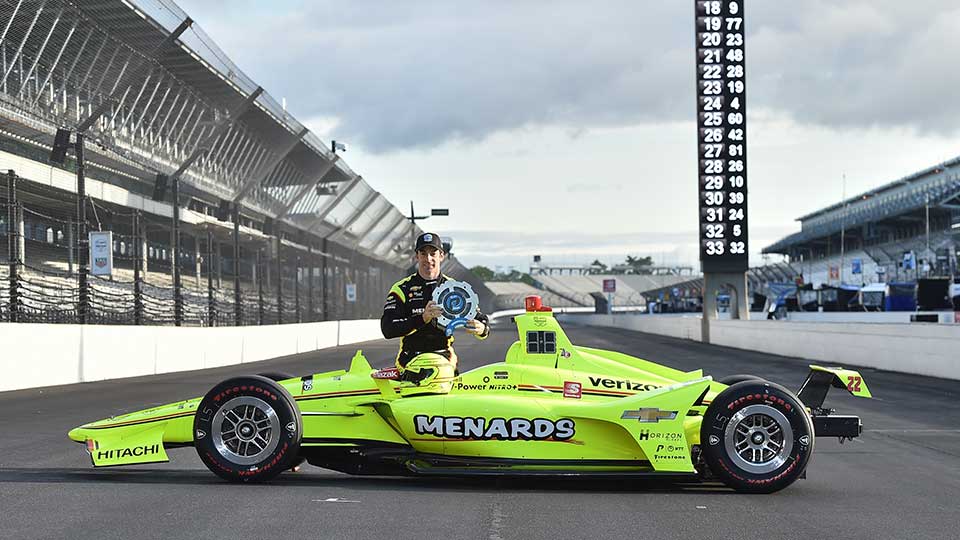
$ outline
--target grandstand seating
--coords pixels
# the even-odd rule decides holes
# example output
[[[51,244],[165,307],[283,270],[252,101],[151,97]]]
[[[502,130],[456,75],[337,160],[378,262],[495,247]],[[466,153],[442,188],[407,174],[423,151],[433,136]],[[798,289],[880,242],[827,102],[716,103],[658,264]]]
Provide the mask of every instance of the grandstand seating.
[[[19,271],[19,290],[22,321],[43,322],[70,322],[75,316],[78,299],[77,275],[42,270],[38,267],[24,266]],[[98,322],[129,324],[133,318],[135,295],[132,269],[115,269],[113,278],[89,277],[90,288],[89,299],[92,319]],[[157,272],[145,273],[141,284],[144,318],[154,324],[173,324],[173,287],[169,275]],[[208,290],[204,287],[183,286],[184,325],[210,325],[208,309]],[[214,299],[225,319],[232,315],[233,289],[229,287],[214,290]],[[0,270],[0,309],[6,309],[10,300],[9,265],[1,265]],[[258,295],[252,283],[241,282],[241,292],[246,298],[248,317],[255,318],[259,307],[254,300]],[[275,296],[264,299],[266,311],[276,310]],[[49,263],[40,266],[50,267]]]
[[[543,289],[561,297],[567,302],[567,305],[578,306],[588,306],[594,304],[588,294],[578,290],[570,284],[563,280],[558,276],[542,275],[538,275],[533,278]]]
[[[616,279],[616,291],[613,296],[613,302],[614,306],[644,305],[646,301],[644,296],[644,292],[669,286],[690,280],[690,276],[668,275],[610,274],[553,275],[543,273],[532,276],[544,289],[564,299],[565,305],[578,306],[594,306],[594,301],[590,294],[602,292],[604,279]]]
[[[850,284],[869,283],[876,282],[878,263],[867,250],[856,250],[844,254],[842,261],[839,255],[813,261],[796,262],[795,266],[799,268],[806,282],[815,284],[837,282],[838,279],[830,277],[830,267],[836,267],[842,271],[842,282]],[[853,259],[860,259],[862,264],[860,276],[852,273]]]
[[[953,241],[949,233],[937,232],[930,235],[930,250],[927,249],[925,236],[870,246],[844,253],[842,268],[842,282],[851,284],[870,283],[881,281],[912,280],[918,278],[918,269],[910,270],[902,270],[903,253],[913,251],[918,264],[920,260],[935,261],[937,252],[950,248]],[[796,262],[792,265],[801,270],[807,283],[823,283],[836,282],[836,279],[830,279],[829,272],[830,267],[841,267],[841,258],[839,253],[831,256],[813,261]],[[852,275],[852,263],[853,259],[862,259],[862,275]],[[883,268],[882,276],[877,274]]]
[[[796,267],[802,266],[806,280],[813,283],[829,281],[829,267],[840,265],[841,241],[846,249],[842,271],[843,283],[913,280],[928,275],[943,276],[956,275],[958,265],[956,255],[960,242],[960,211],[960,156],[927,168],[799,218],[802,229],[762,249],[764,253],[777,253],[789,256]],[[848,259],[863,259],[863,275],[853,276]],[[913,252],[918,267],[903,269],[904,252]],[[877,271],[883,272],[878,279]]]
[[[629,274],[624,275],[598,276],[596,277],[616,278],[618,290],[622,283],[641,294],[648,291],[684,282],[689,280],[691,276],[687,275],[685,276],[669,274],[657,275]]]
[[[541,297],[545,305],[553,307],[567,307],[571,305],[569,301],[553,293],[536,288],[528,284],[520,282],[486,282],[485,284],[495,296],[494,310],[518,309],[524,307],[524,297],[532,295],[537,295]]]

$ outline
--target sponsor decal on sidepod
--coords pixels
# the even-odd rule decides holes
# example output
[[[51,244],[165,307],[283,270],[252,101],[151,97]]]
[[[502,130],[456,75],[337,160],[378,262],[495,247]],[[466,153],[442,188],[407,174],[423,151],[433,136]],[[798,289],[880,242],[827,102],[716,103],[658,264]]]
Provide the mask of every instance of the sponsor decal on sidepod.
[[[552,420],[541,418],[532,419],[516,418],[506,419],[502,418],[464,417],[452,417],[417,415],[413,418],[417,434],[456,439],[501,440],[569,440],[575,435],[575,422],[571,419]]]

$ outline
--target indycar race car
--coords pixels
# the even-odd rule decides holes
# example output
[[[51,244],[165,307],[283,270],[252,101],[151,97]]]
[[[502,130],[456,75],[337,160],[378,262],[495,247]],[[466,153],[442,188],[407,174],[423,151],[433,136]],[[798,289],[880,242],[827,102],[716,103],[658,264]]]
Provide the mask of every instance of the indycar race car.
[[[775,492],[802,478],[818,437],[831,436],[849,440],[861,434],[861,419],[822,408],[830,385],[860,397],[871,397],[865,381],[856,371],[814,365],[797,394],[754,375],[716,381],[698,371],[684,372],[625,354],[573,345],[551,312],[536,296],[527,298],[525,313],[514,317],[520,339],[509,347],[504,360],[457,375],[446,358],[430,353],[415,357],[400,374],[397,368],[373,369],[360,350],[353,356],[348,369],[296,377],[280,375],[235,377],[216,385],[205,396],[85,424],[70,431],[69,438],[85,444],[95,467],[166,462],[168,448],[193,445],[205,465],[221,478],[239,482],[264,482],[302,463],[354,474],[386,475],[463,476],[467,475],[653,477],[717,481],[743,492]]]

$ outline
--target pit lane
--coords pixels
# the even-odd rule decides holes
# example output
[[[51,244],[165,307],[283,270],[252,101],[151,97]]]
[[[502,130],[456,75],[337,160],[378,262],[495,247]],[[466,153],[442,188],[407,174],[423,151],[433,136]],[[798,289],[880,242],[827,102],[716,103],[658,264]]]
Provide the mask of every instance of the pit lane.
[[[740,495],[720,487],[629,481],[368,478],[349,476],[307,466],[299,474],[286,473],[269,485],[240,486],[224,483],[206,469],[191,448],[170,450],[171,463],[93,470],[83,447],[66,439],[66,431],[82,423],[203,393],[219,380],[234,374],[280,370],[300,374],[344,368],[355,349],[361,347],[374,366],[388,366],[395,352],[396,342],[377,341],[259,363],[183,373],[0,393],[0,538],[493,538],[872,538],[957,538],[960,519],[960,397],[957,382],[864,369],[863,374],[877,399],[863,401],[833,390],[826,403],[842,412],[860,415],[866,428],[861,439],[841,446],[832,439],[819,439],[805,479],[774,495]],[[807,372],[804,360],[709,346],[660,336],[577,326],[567,328],[573,343],[625,352],[685,370],[701,368],[714,377],[752,372],[796,390]],[[486,342],[461,335],[456,342],[463,369],[499,360],[515,336],[511,323],[504,321]]]

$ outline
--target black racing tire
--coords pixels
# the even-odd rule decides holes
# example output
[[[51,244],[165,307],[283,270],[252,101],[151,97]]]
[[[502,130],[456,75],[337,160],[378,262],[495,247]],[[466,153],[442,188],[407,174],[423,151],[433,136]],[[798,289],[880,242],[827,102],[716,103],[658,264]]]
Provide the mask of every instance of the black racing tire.
[[[803,474],[814,449],[814,430],[812,421],[804,406],[794,394],[782,386],[767,381],[747,380],[733,385],[721,392],[708,407],[701,425],[701,446],[704,460],[715,476],[737,491],[751,493],[771,493],[787,487]]]
[[[297,378],[297,376],[281,371],[276,371],[274,372],[268,372],[258,373],[259,376],[265,377],[271,380],[278,382],[295,378]],[[305,460],[304,458],[300,458],[291,463],[291,470],[301,465]]]
[[[733,385],[740,382],[753,380],[756,381],[764,381],[766,380],[756,375],[744,374],[736,374],[720,378],[717,382],[729,386]]]
[[[277,382],[289,379],[295,378],[297,376],[281,371],[275,372],[268,372],[258,373],[259,376],[265,377],[272,380]]]
[[[301,415],[293,398],[283,386],[263,376],[244,376],[230,379],[217,384],[205,395],[198,407],[194,422],[195,447],[201,460],[213,472],[228,481],[254,483],[270,480],[297,463],[303,429]]]

